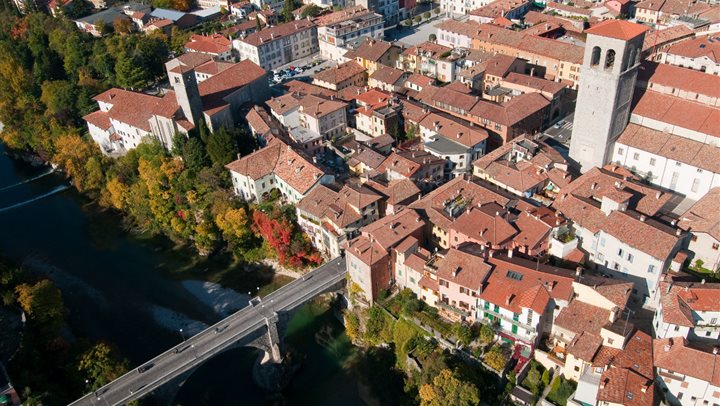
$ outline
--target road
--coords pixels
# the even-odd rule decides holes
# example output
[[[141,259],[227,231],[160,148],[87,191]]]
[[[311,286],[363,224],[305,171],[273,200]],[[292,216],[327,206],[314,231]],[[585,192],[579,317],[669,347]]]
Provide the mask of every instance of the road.
[[[550,137],[567,146],[569,146],[572,132],[574,117],[574,113],[571,113],[557,122],[563,122],[563,124],[558,128],[554,125],[545,130],[544,133]]]
[[[266,324],[265,320],[280,312],[291,310],[303,304],[345,278],[346,270],[345,259],[341,257],[331,261],[260,299],[256,298],[251,301],[250,305],[143,364],[139,368],[148,368],[142,373],[137,367],[96,391],[88,394],[74,402],[70,405],[108,406],[121,405],[140,398],[179,375],[197,366],[257,329]]]

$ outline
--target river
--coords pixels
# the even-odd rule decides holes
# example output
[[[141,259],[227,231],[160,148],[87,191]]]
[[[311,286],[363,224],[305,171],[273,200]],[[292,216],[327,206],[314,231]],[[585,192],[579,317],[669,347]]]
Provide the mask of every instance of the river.
[[[150,239],[139,239],[122,230],[118,216],[100,211],[72,189],[62,190],[67,183],[60,174],[49,173],[48,167],[34,167],[6,156],[0,143],[0,253],[52,279],[61,290],[68,310],[71,329],[77,336],[113,342],[132,365],[137,365],[182,340],[179,328],[184,328],[182,335],[195,332],[204,325],[217,321],[220,317],[212,307],[191,293],[178,275],[167,268],[190,268],[197,265],[189,258],[169,249],[170,245]],[[292,321],[287,336],[287,343],[306,358],[289,388],[281,394],[267,394],[252,383],[251,370],[258,353],[251,349],[233,350],[211,360],[200,367],[183,386],[176,400],[182,405],[258,405],[262,404],[363,405],[357,383],[357,372],[354,366],[361,352],[350,344],[340,324],[325,307],[313,303],[304,307]],[[319,340],[317,331],[326,331]],[[39,199],[50,191],[54,194]]]

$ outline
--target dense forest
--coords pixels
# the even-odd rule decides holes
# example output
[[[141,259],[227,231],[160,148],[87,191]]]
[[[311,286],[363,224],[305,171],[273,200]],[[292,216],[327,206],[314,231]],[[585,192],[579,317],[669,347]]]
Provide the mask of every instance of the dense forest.
[[[173,151],[167,151],[151,139],[119,159],[106,158],[88,135],[82,116],[97,109],[93,96],[111,87],[139,90],[153,87],[163,79],[165,62],[172,51],[178,52],[190,34],[174,29],[169,37],[159,32],[149,35],[119,31],[97,38],[78,31],[73,23],[65,17],[54,18],[39,12],[21,16],[4,0],[0,8],[0,120],[5,126],[0,138],[9,148],[18,151],[30,151],[45,160],[60,165],[77,189],[96,200],[100,206],[120,212],[128,229],[153,235],[162,234],[179,244],[193,246],[199,254],[206,255],[225,250],[233,253],[239,260],[251,262],[274,256],[284,265],[297,268],[321,262],[321,258],[296,224],[293,207],[284,207],[279,204],[249,205],[236,199],[231,191],[229,175],[223,167],[239,153],[246,154],[256,147],[255,140],[239,127],[221,130],[211,134],[201,126],[190,137],[176,136]]]

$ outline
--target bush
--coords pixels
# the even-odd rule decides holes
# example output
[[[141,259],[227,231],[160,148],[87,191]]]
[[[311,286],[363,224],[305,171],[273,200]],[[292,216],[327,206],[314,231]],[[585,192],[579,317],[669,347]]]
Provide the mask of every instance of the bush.
[[[549,370],[545,370],[542,374],[542,378],[541,378],[543,386],[548,386],[550,383],[550,372]]]
[[[480,329],[479,336],[480,341],[484,343],[489,343],[493,341],[494,337],[495,334],[493,329],[489,325],[485,324],[484,323]]]
[[[466,346],[470,344],[473,340],[473,336],[471,328],[465,324],[460,322],[458,322],[453,325],[453,332],[459,343]]]
[[[489,366],[497,371],[502,371],[507,363],[509,359],[503,352],[501,348],[495,346],[491,351],[486,354],[484,358],[484,362]]]
[[[345,311],[344,315],[345,327],[347,336],[353,341],[358,340],[360,331],[360,326],[359,319],[356,314],[351,311]]]
[[[551,390],[546,398],[555,404],[563,406],[567,404],[567,400],[575,391],[577,384],[571,381],[567,380],[561,376],[556,377],[552,383]]]
[[[387,343],[393,340],[392,322],[380,306],[375,305],[369,309],[364,338],[372,345],[377,345],[381,343]]]
[[[436,34],[430,34],[428,38],[428,41],[433,42],[434,42],[438,39],[437,38]]]

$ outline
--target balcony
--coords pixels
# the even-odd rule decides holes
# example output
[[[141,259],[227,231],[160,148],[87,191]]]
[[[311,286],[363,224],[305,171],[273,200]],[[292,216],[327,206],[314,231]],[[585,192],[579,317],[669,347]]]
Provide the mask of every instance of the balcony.
[[[471,317],[471,313],[470,312],[454,306],[452,306],[444,302],[440,301],[439,300],[436,304],[436,305],[441,308],[465,317]]]
[[[515,320],[499,313],[490,308],[486,309],[482,307],[481,312],[491,314],[495,318],[504,320],[510,323],[527,330],[530,335],[536,334],[536,328],[530,325],[524,323],[518,320]]]

